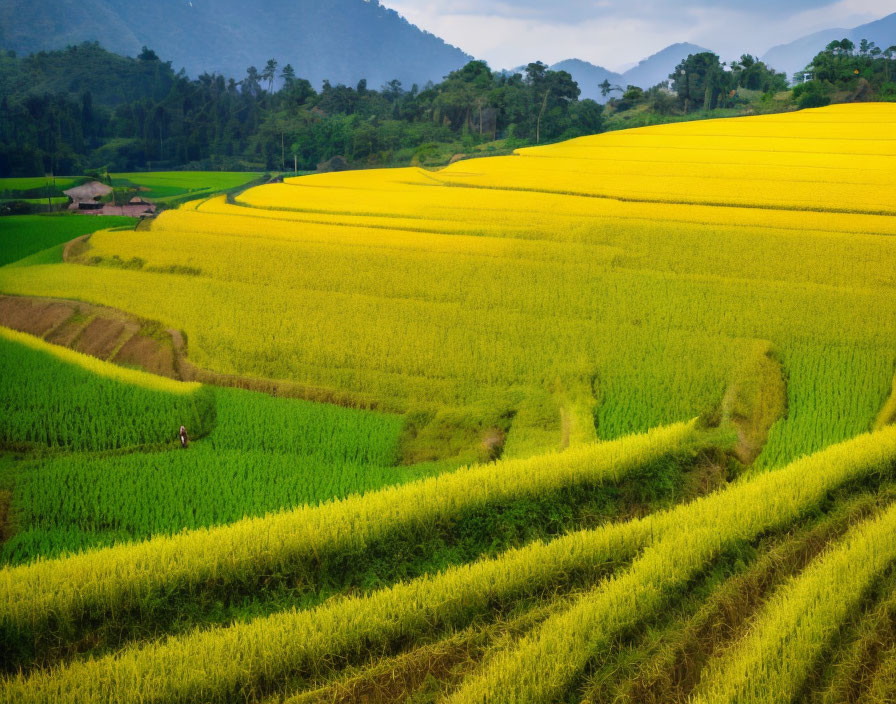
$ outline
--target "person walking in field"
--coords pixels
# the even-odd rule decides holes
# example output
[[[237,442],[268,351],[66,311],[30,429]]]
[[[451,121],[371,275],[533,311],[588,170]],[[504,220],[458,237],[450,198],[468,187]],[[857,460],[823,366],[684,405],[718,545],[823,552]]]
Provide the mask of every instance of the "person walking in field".
[[[185,449],[188,447],[189,440],[186,428],[182,425],[179,432],[179,436],[181,443],[182,448]]]

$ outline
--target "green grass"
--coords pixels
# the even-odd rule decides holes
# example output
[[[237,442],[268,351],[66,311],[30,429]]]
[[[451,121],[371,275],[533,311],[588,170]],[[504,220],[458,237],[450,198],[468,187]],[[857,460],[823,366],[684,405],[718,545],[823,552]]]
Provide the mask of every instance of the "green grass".
[[[33,205],[46,205],[49,200],[45,197],[41,198],[10,198],[5,200],[20,202],[24,202]],[[52,205],[60,205],[69,202],[68,196],[54,196],[49,199]]]
[[[441,464],[395,467],[402,417],[272,397],[248,391],[205,388],[201,397],[206,404],[201,417],[185,423],[193,434],[203,430],[208,418],[216,417],[215,430],[205,439],[191,443],[190,449],[107,455],[72,453],[52,458],[20,461],[5,471],[6,481],[14,483],[13,504],[17,534],[2,546],[1,562],[22,562],[37,557],[231,522],[248,515],[256,516],[408,481],[442,470]],[[130,443],[171,440],[184,413],[175,408],[162,407],[143,390],[93,379],[92,383],[71,370],[53,369],[53,362],[8,347],[0,345],[0,371],[9,384],[0,387],[0,403],[9,410],[6,423],[26,424],[19,434],[43,444],[96,450]],[[15,440],[14,430],[0,425],[5,440]],[[28,389],[26,402],[16,393]],[[54,428],[66,434],[57,437]]]
[[[112,182],[114,187],[137,187],[142,189],[141,196],[159,203],[178,199],[183,196],[193,196],[208,195],[242,186],[258,178],[262,174],[250,172],[213,172],[180,171],[174,172],[121,173],[112,175]]]
[[[210,418],[210,391],[197,387],[198,391],[178,392],[135,386],[123,380],[101,376],[92,370],[59,358],[50,351],[32,348],[13,340],[0,337],[0,406],[3,410],[0,420],[0,445],[9,448],[44,448],[68,450],[113,450],[135,446],[156,445],[174,442],[180,423],[191,425],[197,433],[207,429]],[[95,359],[96,366],[106,364]]]
[[[25,178],[0,178],[0,198],[5,199],[36,198],[45,197],[48,188],[54,196],[61,196],[62,192],[86,180],[82,177],[27,177]]]
[[[216,394],[217,421],[215,431],[207,438],[212,450],[260,451],[283,454],[314,456],[328,462],[345,462],[389,466],[396,463],[398,439],[403,427],[401,416],[350,409],[298,400],[271,397],[263,394],[235,389],[219,389]]]
[[[417,479],[427,474],[426,467],[398,467],[331,461],[316,455],[289,455],[256,450],[215,450],[205,441],[193,444],[188,450],[132,454],[103,458],[75,455],[38,463],[23,463],[15,472],[16,489],[13,494],[13,508],[18,532],[2,546],[1,563],[23,563],[32,559],[141,539],[153,536],[234,522],[246,516],[260,516],[306,504],[314,504]]]
[[[80,236],[102,229],[116,227],[132,227],[138,221],[134,218],[114,216],[83,216],[66,214],[49,216],[35,215],[11,216],[0,218],[0,266],[15,262]]]
[[[783,362],[787,378],[788,414],[772,426],[766,446],[757,461],[757,469],[781,466],[802,456],[811,454],[831,445],[841,442],[871,429],[876,415],[885,404],[890,389],[886,381],[892,378],[896,356],[891,348],[864,347],[856,345],[829,345],[798,344],[784,348]]]

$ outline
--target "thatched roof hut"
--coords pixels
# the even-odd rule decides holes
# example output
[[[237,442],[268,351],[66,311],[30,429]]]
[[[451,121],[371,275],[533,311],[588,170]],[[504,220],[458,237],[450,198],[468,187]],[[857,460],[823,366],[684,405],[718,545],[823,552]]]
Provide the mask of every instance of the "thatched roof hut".
[[[98,181],[91,181],[80,186],[63,191],[63,193],[71,199],[73,203],[92,202],[97,198],[105,196],[113,192],[112,188]]]

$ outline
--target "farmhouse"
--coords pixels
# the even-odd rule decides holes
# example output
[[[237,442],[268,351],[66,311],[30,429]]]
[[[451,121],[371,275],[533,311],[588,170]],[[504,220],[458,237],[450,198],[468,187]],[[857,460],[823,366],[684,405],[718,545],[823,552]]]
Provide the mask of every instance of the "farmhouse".
[[[113,192],[112,188],[98,181],[91,181],[80,186],[63,191],[63,193],[71,199],[70,210],[97,210],[102,209],[103,205],[97,200]]]
[[[110,215],[140,217],[147,217],[155,213],[156,206],[140,197],[134,197],[125,205],[116,205],[112,203],[101,203],[99,199],[113,192],[112,188],[98,181],[93,181],[63,192],[72,200],[69,209],[83,214],[94,215]]]

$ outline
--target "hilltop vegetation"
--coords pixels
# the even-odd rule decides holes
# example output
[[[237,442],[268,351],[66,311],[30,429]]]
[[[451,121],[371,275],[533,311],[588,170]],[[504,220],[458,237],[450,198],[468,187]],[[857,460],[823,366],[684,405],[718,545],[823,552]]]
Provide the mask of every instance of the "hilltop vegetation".
[[[313,169],[336,155],[353,165],[422,162],[444,163],[454,155],[500,136],[511,140],[542,141],[593,133],[600,129],[600,107],[592,101],[578,101],[579,90],[567,73],[550,71],[542,63],[531,64],[522,75],[495,74],[482,62],[471,62],[436,85],[406,85],[395,79],[380,87],[363,80],[351,86],[325,81],[319,92],[291,66],[270,61],[259,69],[251,66],[240,81],[217,74],[203,74],[195,81],[177,73],[147,48],[135,59],[115,58],[96,45],[80,45],[61,52],[41,53],[21,59],[5,53],[0,59],[10,90],[0,105],[0,176],[34,175],[44,173],[81,173],[89,168],[114,171],[179,167],[255,170]],[[71,63],[78,67],[75,78],[68,76]],[[113,72],[109,82],[104,78],[106,69]]]
[[[592,100],[580,99],[583,90],[566,71],[555,71],[536,61],[517,73],[492,72],[484,62],[474,61],[448,74],[440,83],[409,86],[393,79],[379,86],[361,79],[355,86],[324,81],[319,91],[291,65],[271,60],[261,67],[250,66],[241,80],[210,73],[191,81],[147,48],[135,60],[112,55],[93,43],[21,58],[0,51],[0,87],[6,88],[0,107],[0,176],[192,168],[243,171],[333,170],[375,166],[442,166],[457,158],[510,153],[516,147],[567,139],[613,129],[701,118],[787,111],[837,102],[885,100],[895,97],[896,58],[869,45],[854,52],[838,45],[818,55],[817,78],[790,91],[786,77],[747,54],[727,68],[714,53],[702,52],[688,56],[663,83],[646,89],[604,82],[584,88],[609,98],[606,110]]]
[[[408,85],[436,81],[470,61],[469,55],[415,26],[377,0],[270,0],[251,6],[235,0],[164,0],[148,3],[125,0],[82,0],[75,12],[66,0],[45,0],[35,3],[24,0],[5,0],[0,9],[0,49],[14,50],[23,56],[35,52],[51,52],[85,42],[99,42],[119,54],[135,58],[147,44],[172,61],[175,71],[183,69],[193,78],[208,72],[237,77],[248,65],[258,65],[272,55],[296,66],[299,73],[318,87],[324,79],[352,85],[366,77],[375,87],[396,78]]]
[[[665,83],[645,90],[636,86],[613,85],[607,79],[601,86],[602,94],[610,96],[604,115],[606,129],[617,129],[703,118],[736,116],[742,114],[773,113],[824,106],[833,103],[876,100],[881,101],[896,101],[896,46],[884,50],[864,40],[858,47],[847,39],[830,43],[803,71],[792,76],[795,85],[791,91],[789,77],[748,54],[726,66],[712,51],[691,54],[675,68]]]

